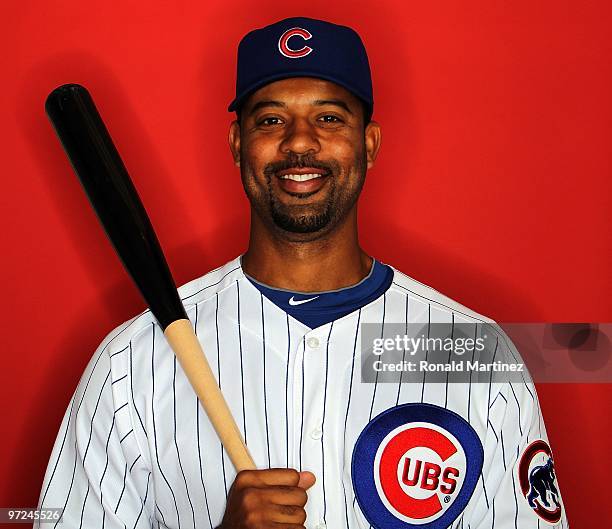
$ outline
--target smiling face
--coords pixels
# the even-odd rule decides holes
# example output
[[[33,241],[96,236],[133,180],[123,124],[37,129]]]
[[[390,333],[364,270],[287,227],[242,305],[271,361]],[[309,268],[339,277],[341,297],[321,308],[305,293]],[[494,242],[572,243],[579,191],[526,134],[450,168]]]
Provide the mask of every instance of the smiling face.
[[[327,81],[311,78],[292,78],[271,83],[252,94],[242,107],[240,123],[234,122],[230,129],[230,144],[236,164],[240,166],[243,185],[254,212],[266,227],[280,233],[286,239],[304,241],[317,239],[331,232],[345,220],[350,213],[355,211],[356,202],[364,182],[367,168],[372,166],[379,146],[380,136],[378,125],[372,121],[364,129],[364,115],[361,101],[339,85]]]

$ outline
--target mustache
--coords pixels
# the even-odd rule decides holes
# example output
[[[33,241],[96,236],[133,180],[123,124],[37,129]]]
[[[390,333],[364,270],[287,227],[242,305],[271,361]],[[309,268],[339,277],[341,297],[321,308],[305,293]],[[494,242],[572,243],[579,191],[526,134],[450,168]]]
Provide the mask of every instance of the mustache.
[[[311,155],[304,155],[302,156],[292,155],[285,159],[269,163],[264,168],[264,174],[269,177],[280,171],[295,168],[301,168],[308,167],[322,170],[327,174],[338,174],[339,167],[337,163],[331,161],[327,162],[318,160]]]

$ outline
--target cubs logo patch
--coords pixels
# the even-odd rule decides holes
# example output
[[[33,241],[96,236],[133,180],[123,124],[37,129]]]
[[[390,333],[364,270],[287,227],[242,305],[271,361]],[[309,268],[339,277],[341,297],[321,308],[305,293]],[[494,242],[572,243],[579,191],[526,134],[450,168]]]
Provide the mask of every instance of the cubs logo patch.
[[[295,27],[284,32],[279,39],[278,44],[278,50],[285,57],[294,59],[304,57],[310,54],[314,49],[304,44],[301,48],[296,49],[289,46],[289,40],[293,37],[299,37],[305,41],[306,41],[312,38],[312,34],[306,29]]]
[[[421,529],[446,529],[462,512],[472,495],[481,472],[483,461],[483,448],[478,436],[470,424],[457,414],[444,408],[428,404],[404,404],[385,411],[369,422],[359,436],[352,455],[352,480],[357,501],[368,522],[376,529],[408,529],[414,527]]]
[[[539,517],[546,522],[553,525],[560,521],[562,512],[560,497],[556,483],[556,477],[551,449],[547,442],[541,439],[533,442],[526,448],[521,457],[518,467],[518,478],[522,494],[530,506]]]

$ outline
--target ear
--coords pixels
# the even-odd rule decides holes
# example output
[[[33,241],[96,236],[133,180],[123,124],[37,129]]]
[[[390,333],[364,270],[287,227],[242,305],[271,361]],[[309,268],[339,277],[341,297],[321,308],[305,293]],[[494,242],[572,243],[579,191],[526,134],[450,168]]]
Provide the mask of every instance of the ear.
[[[240,127],[239,122],[235,120],[230,125],[228,137],[230,149],[235,164],[238,168],[240,165]]]
[[[372,121],[366,126],[365,133],[365,141],[367,164],[367,168],[369,169],[373,167],[381,144],[381,129],[379,123]]]

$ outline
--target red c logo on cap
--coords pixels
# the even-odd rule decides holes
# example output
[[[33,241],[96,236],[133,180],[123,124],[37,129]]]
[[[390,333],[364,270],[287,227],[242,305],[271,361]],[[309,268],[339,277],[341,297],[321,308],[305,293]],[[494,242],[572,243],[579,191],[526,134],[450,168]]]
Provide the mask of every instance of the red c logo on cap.
[[[284,32],[279,39],[278,44],[279,52],[284,56],[290,58],[300,58],[308,55],[314,50],[310,47],[305,45],[301,48],[296,50],[289,47],[288,44],[289,39],[294,36],[299,36],[308,41],[313,36],[310,32],[303,28],[295,27]]]

